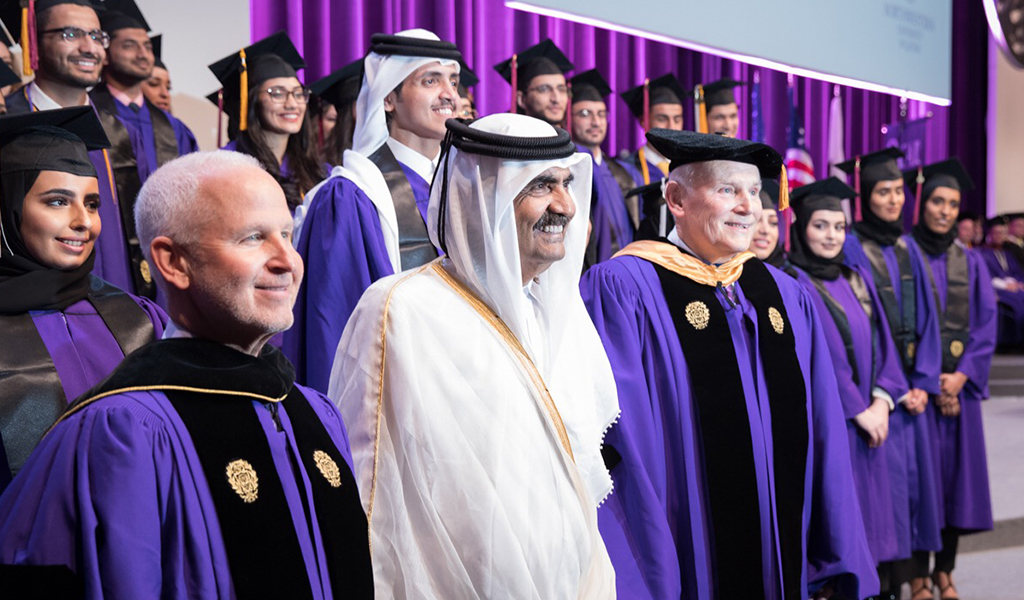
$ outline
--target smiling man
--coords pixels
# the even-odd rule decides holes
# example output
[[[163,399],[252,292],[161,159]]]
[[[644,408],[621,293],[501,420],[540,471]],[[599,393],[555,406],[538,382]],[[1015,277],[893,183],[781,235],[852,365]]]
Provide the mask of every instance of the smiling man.
[[[633,242],[616,257],[587,271],[581,284],[584,298],[612,364],[622,408],[621,418],[608,434],[603,451],[616,488],[599,512],[601,530],[615,566],[619,598],[808,598],[810,582],[832,584],[858,599],[878,592],[878,584],[857,509],[842,411],[828,348],[810,296],[788,274],[769,269],[747,252],[762,206],[759,196],[762,178],[780,176],[782,157],[765,145],[694,132],[653,129],[646,137],[671,163],[665,198],[676,225],[666,240]]]
[[[85,598],[230,598],[373,598],[365,516],[350,468],[347,437],[339,413],[326,397],[294,383],[294,369],[267,340],[289,326],[303,266],[291,243],[292,221],[281,186],[252,158],[233,152],[191,154],[161,167],[143,187],[135,207],[139,234],[168,300],[171,322],[161,339],[133,352],[110,376],[78,398],[46,436],[0,502],[0,557],[7,586],[34,579],[38,585],[54,585],[53,566],[64,566],[74,573]],[[46,597],[62,597],[37,587],[31,591]]]
[[[612,491],[600,449],[602,434],[618,413],[614,382],[606,356],[581,301],[577,284],[582,265],[590,197],[591,160],[573,146],[567,133],[523,115],[498,114],[467,124],[451,120],[452,147],[445,148],[430,202],[431,237],[445,252],[444,259],[373,283],[358,304],[338,348],[329,394],[351,425],[354,464],[370,526],[376,593],[381,598],[605,599],[614,597],[614,574],[597,527],[597,505]]]
[[[356,104],[356,121],[352,149],[344,152],[343,166],[335,168],[327,180],[307,195],[305,206],[296,211],[296,219],[302,219],[302,233],[297,246],[309,273],[302,287],[295,310],[296,324],[285,336],[284,350],[297,367],[299,381],[325,392],[333,357],[346,322],[364,290],[376,279],[428,263],[439,255],[429,238],[426,225],[429,190],[445,133],[445,121],[453,117],[459,102],[458,90],[461,54],[454,44],[441,41],[432,33],[418,28],[393,35],[375,34],[364,64],[363,81]]]
[[[495,70],[514,87],[514,112],[534,117],[556,126],[564,127],[569,98],[566,74],[573,70],[574,66],[564,54],[549,38],[514,55],[510,58],[494,66]]]
[[[111,37],[103,68],[103,80],[88,93],[111,142],[109,157],[119,199],[120,219],[118,230],[108,230],[111,235],[123,241],[133,263],[140,266],[135,273],[135,290],[154,299],[157,291],[148,268],[142,270],[142,248],[128,241],[137,239],[131,217],[136,196],[150,174],[162,165],[181,155],[197,151],[198,145],[192,133],[183,123],[146,100],[142,88],[152,73],[155,59],[146,21],[134,2],[126,0],[119,4],[120,11],[102,11],[100,20],[103,31]]]

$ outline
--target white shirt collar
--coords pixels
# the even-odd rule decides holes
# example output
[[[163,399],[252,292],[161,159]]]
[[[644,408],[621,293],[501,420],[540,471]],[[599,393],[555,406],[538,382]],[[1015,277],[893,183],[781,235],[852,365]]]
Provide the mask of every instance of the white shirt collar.
[[[676,228],[673,228],[667,236],[668,241],[669,241],[681,249],[685,252],[706,263],[707,261],[701,258],[681,239]],[[719,266],[721,263],[716,263],[715,266]],[[723,263],[727,261],[722,261]]]
[[[33,81],[29,85],[29,95],[31,102],[37,110],[54,110],[64,108],[50,97]],[[86,94],[85,101],[80,105],[84,106],[89,105],[89,100]]]
[[[386,142],[388,146],[398,161],[410,168],[424,179],[428,184],[431,182],[440,152],[439,148],[438,155],[431,159],[405,145],[390,136]]]

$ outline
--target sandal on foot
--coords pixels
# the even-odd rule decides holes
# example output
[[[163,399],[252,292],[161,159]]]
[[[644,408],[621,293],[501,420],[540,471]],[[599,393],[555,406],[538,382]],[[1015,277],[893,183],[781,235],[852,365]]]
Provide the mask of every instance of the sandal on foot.
[[[920,577],[916,578],[912,578],[910,582],[911,586],[911,600],[934,600],[934,595],[932,590],[931,581],[926,577]]]
[[[932,576],[932,581],[934,582],[935,586],[939,588],[939,600],[959,600],[958,591],[952,579],[951,574],[947,573],[941,573],[946,576],[947,583],[944,587],[940,582],[940,572],[935,572]],[[945,593],[949,590],[953,590],[954,594],[953,596],[945,596]]]

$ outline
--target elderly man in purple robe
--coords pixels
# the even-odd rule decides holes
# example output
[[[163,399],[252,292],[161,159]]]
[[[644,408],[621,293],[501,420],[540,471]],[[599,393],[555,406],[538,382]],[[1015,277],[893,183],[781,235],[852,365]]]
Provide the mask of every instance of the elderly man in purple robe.
[[[929,267],[930,285],[940,317],[936,325],[941,340],[942,356],[941,393],[926,409],[931,427],[934,456],[939,468],[944,509],[941,535],[942,549],[937,551],[929,583],[930,552],[914,551],[912,588],[913,600],[950,599],[958,596],[952,577],[960,534],[993,529],[993,521],[980,402],[988,397],[987,383],[996,337],[997,308],[986,265],[978,252],[956,244],[956,226],[962,192],[973,190],[973,182],[957,158],[951,159],[923,167],[919,219],[913,230],[914,250],[920,253]],[[932,593],[932,582],[939,594]]]
[[[86,598],[298,598],[373,597],[366,519],[352,473],[345,429],[338,411],[326,397],[294,383],[294,370],[280,352],[265,342],[291,325],[293,303],[304,268],[291,243],[292,221],[282,189],[255,159],[234,152],[195,153],[172,161],[154,173],[141,190],[135,209],[140,237],[167,297],[172,322],[161,339],[131,353],[109,377],[79,398],[47,434],[0,501],[0,564],[4,564],[5,586],[33,580],[44,586],[60,580],[38,577],[54,568],[71,570]]]
[[[94,247],[101,233],[100,198],[95,170],[87,151],[109,145],[95,113],[87,106],[0,117],[0,212],[0,330],[5,338],[0,348],[0,455],[0,493],[18,473],[41,438],[74,399],[108,375],[128,353],[161,335],[168,317],[150,301],[124,293],[93,275]]]
[[[27,29],[28,35],[35,38],[39,58],[34,80],[6,98],[7,112],[13,114],[91,105],[88,90],[98,84],[110,37],[102,31],[99,19],[89,0],[40,0],[34,3],[36,30]],[[144,260],[134,230],[134,223],[130,207],[120,204],[111,154],[105,148],[91,151],[90,157],[96,169],[101,199],[98,213],[105,227],[104,235],[96,241],[94,274],[122,290],[151,297],[155,290],[149,265]],[[16,3],[7,3],[8,8],[0,12],[9,31],[21,31],[23,16]]]
[[[633,242],[616,257],[587,271],[581,283],[584,298],[610,358],[623,414],[606,439],[604,452],[616,489],[599,511],[600,525],[616,571],[620,598],[737,598],[802,599],[826,584],[858,599],[878,592],[878,582],[860,516],[842,410],[825,334],[811,295],[789,276],[754,259],[747,249],[762,207],[759,195],[762,177],[779,177],[783,164],[779,154],[767,146],[714,135],[657,129],[648,133],[648,141],[671,162],[665,198],[677,224],[666,240]]]
[[[613,92],[606,81],[595,68],[572,78],[571,133],[578,148],[592,157],[594,163],[593,200],[590,217],[592,228],[587,257],[591,264],[606,260],[631,242],[640,217],[639,196],[633,195],[627,203],[625,196],[634,187],[638,174],[632,165],[624,164],[604,153],[601,147],[605,140],[608,130],[608,112],[605,98]]]
[[[1024,343],[1024,269],[1014,258],[1012,253],[1007,249],[1008,227],[1008,219],[1004,216],[996,216],[987,221],[986,245],[979,249],[980,254],[987,266],[991,284],[995,291],[999,306],[997,340],[999,347],[1020,348]]]
[[[283,349],[296,366],[298,381],[326,392],[335,351],[346,324],[362,293],[377,279],[425,264],[439,255],[428,236],[426,220],[430,184],[445,133],[445,121],[456,114],[461,54],[454,44],[441,41],[434,34],[419,28],[392,35],[375,34],[364,64],[364,77],[356,107],[356,123],[352,149],[344,153],[344,165],[334,168],[329,178],[307,195],[304,206],[295,212],[302,221],[296,245],[306,264],[308,276],[302,284],[295,308],[295,324],[285,335]]]

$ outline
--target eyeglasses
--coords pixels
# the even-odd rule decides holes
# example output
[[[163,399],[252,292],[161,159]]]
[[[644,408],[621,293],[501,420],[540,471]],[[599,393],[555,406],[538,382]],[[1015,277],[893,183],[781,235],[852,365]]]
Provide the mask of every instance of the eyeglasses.
[[[306,88],[296,88],[290,91],[283,87],[271,87],[266,90],[267,95],[270,97],[271,101],[277,104],[284,104],[290,95],[298,104],[304,104],[308,102],[311,94],[310,90]]]
[[[607,119],[608,115],[608,110],[595,111],[588,109],[581,109],[573,113],[574,116],[580,118],[586,118],[591,116],[595,116],[602,119]]]
[[[568,91],[568,87],[563,84],[556,87],[547,84],[543,84],[528,89],[527,92],[536,92],[540,94],[549,94],[556,90],[561,94],[565,95]]]
[[[71,26],[41,31],[40,33],[44,35],[57,33],[61,34],[63,41],[69,43],[77,43],[86,38],[86,36],[94,42],[100,45],[104,48],[109,48],[110,42],[110,38],[109,34],[101,30],[94,30],[87,32],[80,28]]]

